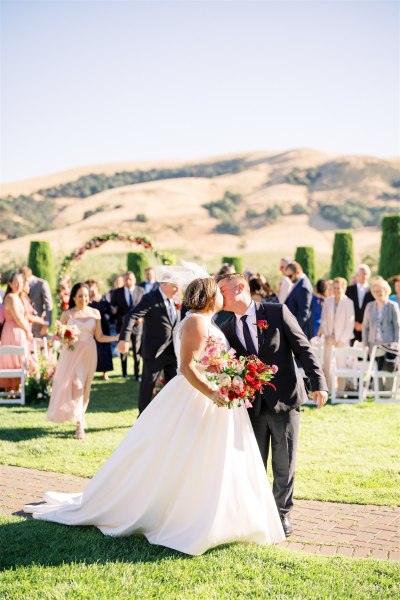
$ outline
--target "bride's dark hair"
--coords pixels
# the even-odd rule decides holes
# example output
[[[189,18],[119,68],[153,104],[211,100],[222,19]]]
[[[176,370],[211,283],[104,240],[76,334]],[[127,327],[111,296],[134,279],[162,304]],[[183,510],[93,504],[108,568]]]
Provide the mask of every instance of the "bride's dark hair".
[[[191,310],[208,310],[214,307],[217,290],[217,284],[214,278],[210,277],[206,278],[199,278],[192,281],[188,286],[185,293],[183,301],[184,305],[188,307]]]
[[[71,290],[69,304],[69,309],[70,309],[76,306],[75,300],[74,299],[78,292],[80,288],[86,288],[89,294],[89,288],[87,284],[83,282],[79,282],[75,284],[74,285]]]

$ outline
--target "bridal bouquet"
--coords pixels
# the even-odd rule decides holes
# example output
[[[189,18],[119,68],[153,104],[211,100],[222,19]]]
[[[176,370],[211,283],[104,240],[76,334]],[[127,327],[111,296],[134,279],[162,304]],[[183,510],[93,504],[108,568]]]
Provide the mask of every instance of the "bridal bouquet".
[[[252,356],[236,358],[234,348],[227,351],[224,342],[213,336],[209,336],[206,341],[205,349],[202,358],[196,361],[204,367],[204,372],[207,380],[214,383],[218,392],[228,400],[227,404],[228,408],[239,407],[243,405],[247,408],[251,408],[257,392],[261,392],[266,385],[276,388],[270,381],[278,370],[276,365],[266,365],[257,356]]]
[[[78,327],[72,324],[66,325],[62,324],[60,321],[56,321],[55,339],[59,341],[64,345],[71,351],[75,349],[75,342],[78,340],[80,331]]]

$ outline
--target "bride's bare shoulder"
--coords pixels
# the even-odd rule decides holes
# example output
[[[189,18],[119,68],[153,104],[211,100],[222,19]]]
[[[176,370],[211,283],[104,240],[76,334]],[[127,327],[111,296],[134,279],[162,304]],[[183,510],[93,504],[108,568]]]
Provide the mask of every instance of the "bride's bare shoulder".
[[[206,323],[204,318],[200,315],[195,313],[191,313],[190,315],[187,315],[182,325],[182,335],[195,335],[196,333],[200,335],[204,335],[204,333],[207,329]]]

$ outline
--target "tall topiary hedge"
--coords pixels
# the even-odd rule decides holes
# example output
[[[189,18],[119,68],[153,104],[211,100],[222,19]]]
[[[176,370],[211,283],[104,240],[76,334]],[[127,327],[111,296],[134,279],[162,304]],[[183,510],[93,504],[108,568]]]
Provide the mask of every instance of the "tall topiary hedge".
[[[48,241],[31,241],[28,261],[28,265],[35,276],[45,279],[49,284],[51,290],[55,290],[55,274],[53,256],[50,244]]]
[[[383,217],[381,225],[382,227],[382,232],[379,267],[379,274],[386,279],[392,276],[400,274],[400,214],[390,214]]]
[[[343,277],[349,282],[355,268],[354,261],[353,236],[351,231],[338,231],[335,235],[330,274],[331,278],[339,277]]]
[[[128,271],[132,271],[135,275],[138,283],[144,280],[144,271],[148,264],[145,254],[142,252],[128,252],[127,257],[127,267]]]
[[[307,275],[313,285],[315,282],[315,275],[316,271],[315,260],[315,256],[314,247],[298,247],[296,250],[295,259],[302,267],[305,274]]]
[[[242,257],[234,257],[230,256],[232,257],[223,257],[222,260],[223,263],[228,263],[233,265],[234,266],[237,273],[243,273],[243,261]]]

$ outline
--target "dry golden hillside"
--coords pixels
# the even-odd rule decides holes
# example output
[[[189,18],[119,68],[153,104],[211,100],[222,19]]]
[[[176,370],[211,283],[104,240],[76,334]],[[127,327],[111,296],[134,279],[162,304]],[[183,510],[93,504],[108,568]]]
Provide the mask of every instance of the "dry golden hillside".
[[[29,195],[37,202],[38,211],[46,203],[51,209],[51,219],[46,223],[47,214],[45,209],[40,228],[50,227],[47,231],[36,231],[11,239],[4,239],[0,244],[0,262],[13,254],[26,255],[31,239],[43,239],[51,241],[55,254],[63,255],[94,235],[114,231],[130,232],[148,236],[159,249],[179,248],[206,260],[224,254],[247,254],[275,252],[292,255],[298,245],[313,245],[319,254],[329,256],[336,224],[321,217],[319,210],[320,203],[342,204],[349,199],[363,202],[367,206],[399,207],[394,181],[399,178],[396,160],[385,160],[369,157],[338,156],[307,149],[301,149],[282,153],[269,152],[227,156],[188,162],[183,161],[148,163],[121,163],[80,168],[28,181],[4,184],[1,191],[2,198]],[[240,166],[236,171],[214,176],[178,176],[116,187],[81,197],[65,197],[57,186],[68,184],[88,175],[109,176],[122,172],[183,169],[193,166],[218,164],[224,161],[237,161]],[[237,207],[233,220],[244,228],[240,235],[214,232],[218,222],[203,205],[222,199],[227,191],[242,195],[242,202]],[[380,230],[376,227],[361,227],[354,232],[356,252],[358,256],[377,251],[380,240]],[[279,206],[284,214],[275,222],[266,223],[263,216],[267,208]],[[121,245],[109,243],[102,248],[101,252],[126,251]],[[292,214],[294,205],[302,207],[310,214]],[[137,215],[144,215],[147,220],[142,222],[137,221]],[[42,193],[50,188],[57,197]],[[23,217],[14,213],[15,223]]]

